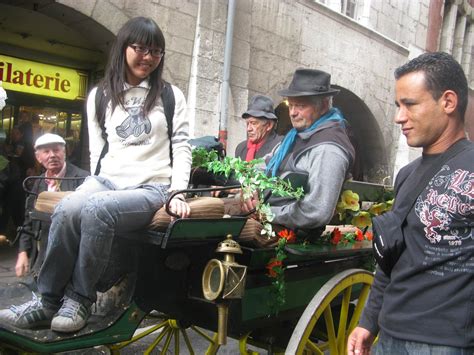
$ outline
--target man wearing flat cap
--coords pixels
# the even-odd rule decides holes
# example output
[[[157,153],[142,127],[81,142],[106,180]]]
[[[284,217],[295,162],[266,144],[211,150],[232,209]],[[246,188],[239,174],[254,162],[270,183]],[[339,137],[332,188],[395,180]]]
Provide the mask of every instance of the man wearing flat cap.
[[[332,107],[332,97],[340,91],[330,86],[330,74],[320,70],[308,69],[297,69],[288,88],[280,91],[279,94],[288,99],[289,114],[293,128],[287,133],[267,164],[267,173],[272,176],[283,176],[293,172],[301,173],[307,175],[307,186],[304,197],[299,200],[284,198],[271,198],[269,202],[274,216],[273,223],[279,224],[297,231],[309,231],[312,235],[323,230],[325,226],[332,218],[344,181],[348,178],[355,158],[355,151],[348,136],[346,128],[347,123],[338,109]],[[248,211],[257,204],[257,200],[247,200],[243,209]]]
[[[242,114],[242,118],[246,121],[247,139],[237,145],[235,152],[235,157],[239,157],[243,160],[248,161],[259,158],[263,158],[270,153],[277,143],[279,143],[282,137],[277,135],[274,128],[277,121],[273,106],[273,102],[271,98],[263,95],[256,95],[251,98],[247,111]]]
[[[66,153],[66,141],[60,136],[55,134],[47,133],[38,138],[35,142],[34,146],[36,159],[46,171],[40,176],[44,178],[35,180],[32,190],[35,194],[45,191],[73,191],[82,183],[85,178],[90,175],[87,171],[79,168],[72,164],[65,161]],[[25,276],[30,268],[30,261],[34,262],[34,272],[37,273],[42,262],[46,248],[49,228],[49,225],[43,223],[38,221],[32,221],[29,212],[33,210],[36,196],[28,196],[25,217],[23,225],[19,230],[19,252],[15,268],[17,277]],[[37,240],[33,237],[37,231],[41,231]],[[56,178],[68,178],[60,181]]]

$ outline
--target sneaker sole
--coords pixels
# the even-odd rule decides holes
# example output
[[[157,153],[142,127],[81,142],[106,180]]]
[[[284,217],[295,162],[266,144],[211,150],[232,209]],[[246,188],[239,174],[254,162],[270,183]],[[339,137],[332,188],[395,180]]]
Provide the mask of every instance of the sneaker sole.
[[[56,332],[65,333],[69,333],[76,332],[84,328],[87,324],[87,322],[83,324],[84,325],[68,328],[63,327],[65,326],[53,326],[55,325],[51,324],[51,330]]]
[[[42,321],[36,322],[32,324],[21,324],[9,323],[12,325],[18,328],[23,329],[33,329],[49,327],[51,325],[51,321],[53,320],[44,320],[46,321]]]

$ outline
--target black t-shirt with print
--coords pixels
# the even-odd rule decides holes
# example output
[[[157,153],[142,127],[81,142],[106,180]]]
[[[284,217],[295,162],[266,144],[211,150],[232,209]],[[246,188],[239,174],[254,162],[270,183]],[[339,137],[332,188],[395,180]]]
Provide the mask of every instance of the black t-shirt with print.
[[[474,221],[473,207],[474,193],[474,149],[459,154],[448,161],[432,179],[420,195],[409,213],[402,228],[404,233],[406,248],[393,270],[390,279],[378,269],[375,283],[372,289],[368,305],[360,322],[361,326],[373,331],[377,330],[377,314],[379,327],[394,338],[434,344],[462,347],[474,347],[474,237],[473,233]],[[402,208],[407,194],[437,157],[425,155],[400,171],[397,180],[403,182],[398,189],[394,209]]]

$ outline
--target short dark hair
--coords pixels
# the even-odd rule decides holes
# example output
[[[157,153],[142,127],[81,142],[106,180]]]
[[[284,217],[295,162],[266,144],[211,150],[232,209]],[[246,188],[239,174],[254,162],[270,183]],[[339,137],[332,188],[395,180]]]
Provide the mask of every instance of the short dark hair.
[[[427,90],[431,93],[434,99],[437,101],[446,90],[451,90],[455,92],[458,98],[457,112],[459,112],[461,120],[464,121],[468,100],[468,86],[466,77],[460,64],[449,54],[442,52],[434,52],[430,53],[425,53],[415,58],[396,69],[394,74],[396,80],[409,73],[421,71],[425,74],[425,81]]]

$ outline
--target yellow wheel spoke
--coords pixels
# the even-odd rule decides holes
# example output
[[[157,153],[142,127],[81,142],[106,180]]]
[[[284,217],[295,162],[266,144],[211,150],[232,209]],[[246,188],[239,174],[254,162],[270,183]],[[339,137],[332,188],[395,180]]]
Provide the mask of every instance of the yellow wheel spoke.
[[[337,348],[336,336],[334,326],[334,320],[332,315],[332,311],[330,306],[328,306],[324,311],[324,317],[327,331],[330,350],[331,354],[336,354]]]
[[[187,347],[187,348],[190,353],[190,355],[194,355],[194,352],[190,341],[186,330],[184,329],[180,329],[181,332],[183,336],[183,338]]]
[[[180,341],[179,343],[180,337],[180,329],[174,329],[174,335],[175,345],[174,343],[175,349],[175,354],[178,355],[180,354]]]
[[[332,355],[344,355],[348,334],[357,324],[366,301],[369,290],[373,280],[373,274],[367,271],[358,269],[350,269],[341,272],[333,277],[323,285],[310,302],[299,320],[287,346],[286,354],[304,354],[308,352],[322,354],[327,351]],[[351,317],[351,299],[358,298],[354,312]],[[333,311],[340,315],[334,320]],[[321,323],[324,318],[325,333]],[[353,295],[355,289],[358,293]]]
[[[306,342],[306,346],[312,353],[321,354],[319,355],[324,355],[324,354],[323,350],[318,347],[315,343],[308,339],[307,344]]]
[[[369,294],[370,289],[370,285],[365,285],[362,289],[358,299],[356,308],[355,309],[348,329],[348,333],[352,332],[352,331],[357,325]]]
[[[206,355],[215,355],[219,349],[220,347],[220,345],[218,343],[218,333],[214,333],[213,338],[211,338],[211,341],[209,346],[207,350],[206,351]]]
[[[164,318],[159,324],[144,328],[139,334],[137,334],[127,341],[107,346],[111,353],[116,355],[120,354],[120,350],[130,344],[149,335],[155,336],[156,337],[144,352],[143,354],[147,355],[150,354],[160,345],[159,349],[162,354],[168,353],[170,351],[178,355],[181,353],[181,336],[190,355],[194,355],[193,346],[189,337],[187,330],[183,328],[179,320],[170,318]],[[205,354],[211,355],[215,355],[220,347],[217,341],[217,335],[215,332],[213,336],[208,335],[205,331],[195,326],[190,326],[190,329],[210,343],[210,344]],[[152,334],[157,331],[161,331],[158,334]]]
[[[161,341],[165,335],[167,335],[172,330],[168,327],[166,327],[161,333],[152,343],[149,347],[145,350],[144,355],[149,355]]]
[[[174,334],[175,329],[170,328],[167,335],[164,345],[162,349],[161,354],[166,354],[168,350],[169,346],[171,342],[172,337]]]
[[[239,351],[240,355],[258,355],[259,353],[255,351],[249,350],[247,347],[247,343],[250,333],[245,334],[247,335],[242,336],[239,340]]]
[[[167,325],[167,322],[163,322],[159,324],[154,326],[153,326],[137,335],[131,338],[130,340],[119,343],[118,344],[110,345],[107,347],[112,351],[116,351],[121,349],[132,343],[133,343],[150,334],[163,327]]]
[[[349,305],[351,300],[352,286],[349,286],[344,292],[343,299],[340,312],[338,332],[337,335],[337,347],[340,354],[344,353],[345,346],[346,332],[347,321],[349,316]]]
[[[191,326],[191,327],[193,330],[204,338],[208,340],[211,344],[212,343],[216,341],[207,334],[200,329],[194,326]]]

